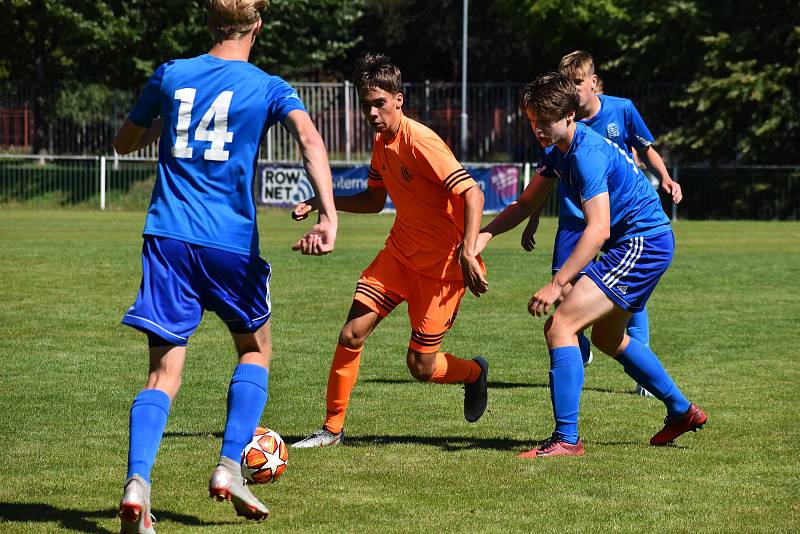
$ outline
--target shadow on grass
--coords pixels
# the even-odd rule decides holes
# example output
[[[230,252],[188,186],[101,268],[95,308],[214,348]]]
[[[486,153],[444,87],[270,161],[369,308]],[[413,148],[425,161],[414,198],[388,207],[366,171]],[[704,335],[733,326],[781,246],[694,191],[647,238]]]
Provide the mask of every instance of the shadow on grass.
[[[347,435],[344,447],[364,447],[378,445],[388,445],[409,444],[436,447],[444,451],[457,451],[475,449],[488,449],[504,451],[520,450],[529,448],[536,441],[496,437],[485,438],[465,437],[467,436],[449,437],[443,436],[439,437],[410,435],[363,435],[357,436]],[[292,442],[303,438],[306,436],[287,436],[286,441]]]
[[[99,533],[117,532],[117,530],[110,530],[99,526],[96,522],[116,518],[117,510],[114,508],[99,510],[82,510],[56,507],[52,505],[43,503],[14,503],[0,502],[0,521],[9,522],[32,523],[55,523],[61,528],[78,532]],[[154,510],[157,519],[191,527],[238,524],[242,521],[220,521],[208,522],[190,515]]]
[[[520,452],[534,448],[544,443],[545,439],[526,439],[522,440],[509,438],[478,438],[463,436],[454,437],[440,436],[436,437],[412,435],[367,435],[355,436],[348,434],[344,446],[353,448],[381,445],[411,444],[436,447],[444,451],[476,450],[485,449],[513,452]],[[165,437],[178,438],[215,437],[222,437],[222,433],[196,432],[165,433]],[[643,441],[618,441],[584,440],[584,444],[604,446],[618,446],[641,445]],[[308,437],[305,435],[281,435],[285,442],[289,445]],[[661,448],[685,448],[673,444]]]
[[[549,385],[545,383],[515,382],[488,381],[488,389],[506,389],[529,388],[538,388],[549,389]],[[398,379],[377,378],[373,379],[366,379],[362,382],[370,383],[395,385],[413,383],[419,383],[415,380],[411,379]],[[604,393],[630,395],[632,392],[615,390],[606,388],[596,388],[584,387],[583,390]],[[635,391],[631,394],[636,394]]]
[[[208,438],[221,439],[223,436],[223,432],[219,431],[215,432],[199,431],[173,431],[171,432],[165,432],[163,435],[164,438],[195,438],[199,437]]]

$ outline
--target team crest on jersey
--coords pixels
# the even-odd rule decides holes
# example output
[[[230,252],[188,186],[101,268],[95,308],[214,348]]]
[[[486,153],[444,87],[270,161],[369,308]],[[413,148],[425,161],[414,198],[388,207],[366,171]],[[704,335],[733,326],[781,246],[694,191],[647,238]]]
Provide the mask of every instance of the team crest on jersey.
[[[406,167],[402,166],[401,165],[400,172],[400,173],[402,177],[405,181],[409,183],[411,182],[413,177],[411,173]]]
[[[627,294],[627,292],[629,288],[629,286],[625,285],[618,285],[616,286],[620,293],[624,294],[623,295]]]
[[[616,123],[612,122],[607,125],[607,137],[610,138],[614,138],[619,137],[620,134],[619,127]]]

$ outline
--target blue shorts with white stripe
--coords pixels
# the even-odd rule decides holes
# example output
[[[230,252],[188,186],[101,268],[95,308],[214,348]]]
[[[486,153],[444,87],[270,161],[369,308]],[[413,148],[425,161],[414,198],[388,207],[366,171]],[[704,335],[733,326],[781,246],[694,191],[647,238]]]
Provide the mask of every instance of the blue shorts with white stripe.
[[[180,240],[145,234],[142,252],[143,275],[136,301],[128,310],[123,318],[122,323],[159,337],[174,345],[185,346],[200,322],[205,310],[216,312],[234,334],[253,332],[269,320],[271,312],[269,284],[271,276],[271,266],[261,258],[188,243]]]
[[[674,235],[670,229],[666,232],[651,236],[635,236],[617,243],[586,269],[586,273],[612,301],[626,311],[637,312],[642,310],[661,277],[665,273],[671,262],[675,246]]]

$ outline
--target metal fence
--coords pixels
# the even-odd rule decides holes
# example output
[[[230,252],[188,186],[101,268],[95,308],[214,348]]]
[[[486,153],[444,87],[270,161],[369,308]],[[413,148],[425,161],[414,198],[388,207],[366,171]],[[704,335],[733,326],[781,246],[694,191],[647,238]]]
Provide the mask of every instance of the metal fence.
[[[156,172],[155,160],[151,158],[118,158],[103,156],[40,156],[9,154],[0,154],[0,207],[18,206],[39,207],[75,207],[91,209],[144,209],[148,204]],[[716,168],[695,166],[673,166],[670,173],[682,184],[684,199],[680,205],[674,206],[665,200],[664,209],[674,219],[740,219],[800,221],[800,166],[725,166]],[[545,215],[556,215],[556,204],[554,194],[546,206]],[[353,165],[354,162],[339,161],[333,165]],[[529,170],[533,165],[525,165]]]
[[[767,220],[800,220],[800,166],[785,166],[733,165],[714,167],[692,165],[694,166],[677,166],[672,169],[673,178],[679,180],[685,197],[678,207],[678,212],[682,218],[697,219],[744,219]]]
[[[25,154],[38,153],[81,155],[113,155],[112,136],[136,101],[133,91],[110,90],[101,86],[66,83],[43,86],[5,81],[0,83],[0,152]],[[518,95],[523,85],[516,82],[468,84],[468,140],[466,154],[460,152],[461,85],[453,83],[426,82],[404,84],[404,110],[407,115],[428,125],[446,141],[460,160],[478,162],[520,162],[536,160],[538,150],[526,119],[517,107]],[[357,93],[353,85],[347,81],[339,83],[294,83],[324,139],[332,160],[360,161],[368,157],[373,134],[360,112]],[[657,107],[666,103],[677,87],[667,84],[651,84],[642,86],[620,87],[621,95],[630,97],[649,114],[660,116]],[[261,158],[273,160],[299,160],[297,147],[287,130],[279,126],[269,130],[261,147]],[[155,157],[157,147],[151,146],[135,155],[139,157]]]

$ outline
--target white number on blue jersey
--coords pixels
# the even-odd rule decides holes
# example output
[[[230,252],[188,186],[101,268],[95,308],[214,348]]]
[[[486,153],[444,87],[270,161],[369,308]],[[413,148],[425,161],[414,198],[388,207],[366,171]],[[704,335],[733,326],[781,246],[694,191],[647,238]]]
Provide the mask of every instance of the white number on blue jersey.
[[[223,149],[225,144],[233,141],[233,132],[227,130],[228,124],[228,113],[233,93],[232,91],[224,91],[217,96],[203,116],[195,131],[195,140],[211,142],[211,148],[204,151],[204,159],[214,161],[228,161],[230,152]],[[174,98],[181,101],[176,128],[176,140],[175,145],[172,149],[172,155],[177,158],[192,158],[192,148],[188,147],[189,127],[191,120],[191,113],[196,92],[195,88],[184,88],[175,91]],[[213,129],[209,130],[212,120],[214,124]]]
[[[196,92],[195,88],[183,88],[175,91],[174,98],[181,101],[179,108],[177,124],[176,125],[176,141],[172,151],[172,155],[177,158],[192,158],[192,148],[188,146],[189,135],[188,132],[191,120],[191,113]]]

